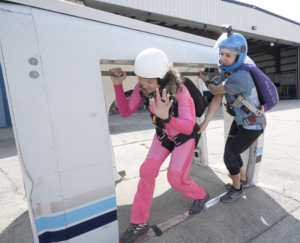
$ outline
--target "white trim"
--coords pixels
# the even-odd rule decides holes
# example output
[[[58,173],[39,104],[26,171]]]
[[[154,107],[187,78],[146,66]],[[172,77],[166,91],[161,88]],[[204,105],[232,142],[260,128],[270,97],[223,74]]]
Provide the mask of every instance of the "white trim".
[[[56,0],[13,0],[9,2],[18,3],[24,5],[38,8],[55,12],[69,15],[100,22],[132,29],[167,37],[208,46],[212,47],[215,43],[215,41],[210,39],[178,31],[136,20],[121,16],[120,16],[103,11],[79,5],[64,1]]]

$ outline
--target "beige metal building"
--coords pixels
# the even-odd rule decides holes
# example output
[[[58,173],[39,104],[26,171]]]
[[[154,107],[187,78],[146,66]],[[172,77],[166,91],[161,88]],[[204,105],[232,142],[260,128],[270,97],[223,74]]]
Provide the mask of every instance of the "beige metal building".
[[[83,6],[100,10],[99,15],[103,16],[103,11],[160,26],[166,28],[188,33],[198,36],[206,37],[213,40],[217,40],[221,34],[221,26],[224,24],[230,24],[236,32],[243,34],[247,40],[249,49],[248,55],[256,64],[274,83],[277,86],[280,99],[300,99],[300,23],[296,22],[255,6],[232,0],[64,0],[72,4],[79,4]],[[0,72],[0,127],[12,126],[2,75]],[[142,31],[151,32],[151,28]]]
[[[80,3],[88,7],[94,8],[130,18],[177,30],[216,40],[221,34],[221,30],[220,26],[224,24],[231,24],[234,30],[244,35],[247,39],[249,50],[248,55],[254,60],[256,64],[275,84],[278,88],[281,99],[293,99],[300,98],[300,93],[299,89],[300,83],[299,77],[300,67],[300,23],[296,22],[255,6],[231,0],[85,0],[81,1],[77,0],[68,0],[72,2]]]

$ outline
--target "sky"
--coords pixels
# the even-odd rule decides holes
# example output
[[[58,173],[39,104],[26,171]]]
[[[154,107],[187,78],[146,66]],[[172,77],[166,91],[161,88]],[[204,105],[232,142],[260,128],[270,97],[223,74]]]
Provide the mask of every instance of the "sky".
[[[237,0],[237,1],[245,3],[254,5],[276,14],[300,23],[300,0]]]

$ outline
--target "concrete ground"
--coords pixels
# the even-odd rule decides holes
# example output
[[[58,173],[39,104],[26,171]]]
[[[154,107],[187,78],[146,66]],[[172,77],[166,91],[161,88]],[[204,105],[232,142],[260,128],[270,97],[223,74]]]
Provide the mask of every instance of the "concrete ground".
[[[206,211],[172,228],[159,237],[155,237],[147,241],[155,243],[226,242],[250,242],[255,243],[300,242],[300,147],[300,100],[282,100],[275,108],[267,114],[268,123],[265,136],[263,157],[257,185],[246,190],[246,196],[230,204],[219,203]],[[116,185],[119,226],[120,234],[127,228],[130,222],[131,206],[139,179],[138,174],[139,168],[146,156],[155,132],[147,112],[142,110],[127,118],[121,118],[119,114],[110,115],[109,120],[110,129],[117,167],[118,171],[126,170],[126,177]],[[0,243],[29,243],[33,242],[20,168],[11,128],[0,129],[0,206],[1,210],[0,225]],[[209,167],[201,167],[192,164],[189,176],[209,192],[212,199],[225,191],[224,184],[230,182],[222,159],[224,143],[224,127],[221,109],[216,114],[207,129]],[[188,210],[192,202],[170,187],[167,181],[168,158],[162,166],[156,182],[156,187],[148,224],[158,224],[164,222],[177,215]]]

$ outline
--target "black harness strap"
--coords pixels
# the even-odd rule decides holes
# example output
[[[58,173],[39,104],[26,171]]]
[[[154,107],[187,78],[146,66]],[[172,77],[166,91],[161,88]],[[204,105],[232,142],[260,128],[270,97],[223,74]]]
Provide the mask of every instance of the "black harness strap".
[[[196,140],[195,147],[196,147],[198,143],[201,136],[202,135],[197,133],[200,129],[199,125],[196,123],[191,134],[189,135],[183,134],[181,133],[174,137],[173,139],[174,141],[169,140],[167,135],[162,129],[158,128],[156,128],[156,130],[157,136],[160,141],[162,141],[162,146],[172,152],[176,145],[176,147],[177,147],[184,143],[193,138]]]
[[[144,96],[142,92],[140,90],[140,94],[147,109],[149,110],[152,122],[156,126],[156,130],[157,136],[160,141],[162,141],[162,146],[172,152],[174,148],[183,144],[189,140],[190,139],[195,138],[196,141],[195,146],[196,147],[198,143],[201,136],[202,135],[197,133],[200,129],[200,128],[197,123],[195,125],[191,134],[189,135],[183,134],[181,133],[174,137],[173,139],[174,141],[169,140],[167,135],[166,134],[162,129],[166,128],[165,127],[164,124],[161,120],[161,119],[157,117],[153,114],[152,113],[149,107],[150,103],[149,102],[149,98]],[[175,117],[178,117],[178,105],[177,103],[173,105],[172,106],[169,111],[171,113],[168,115],[171,115]],[[175,110],[174,112],[173,106],[175,106]]]
[[[196,123],[191,134],[189,135],[183,134],[181,133],[176,136],[173,138],[175,146],[179,146],[184,143],[193,138],[196,140],[195,147],[196,147],[198,143],[201,136],[201,134],[198,134],[198,132],[200,129],[199,125]]]
[[[158,226],[154,224],[155,225],[150,226],[155,233],[157,237],[158,235],[158,237],[161,236],[163,233],[162,232],[158,227]]]
[[[156,129],[157,136],[160,141],[162,141],[162,146],[167,149],[171,152],[173,151],[174,147],[175,147],[174,142],[173,143],[170,139],[169,141],[167,134],[162,130],[163,129],[157,128]]]

